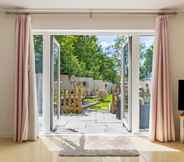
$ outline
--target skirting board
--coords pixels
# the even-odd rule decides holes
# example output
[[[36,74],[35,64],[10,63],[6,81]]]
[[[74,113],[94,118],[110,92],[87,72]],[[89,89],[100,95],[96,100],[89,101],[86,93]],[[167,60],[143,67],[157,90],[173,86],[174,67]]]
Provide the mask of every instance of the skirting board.
[[[8,133],[4,133],[0,132],[0,138],[13,138],[13,134]]]

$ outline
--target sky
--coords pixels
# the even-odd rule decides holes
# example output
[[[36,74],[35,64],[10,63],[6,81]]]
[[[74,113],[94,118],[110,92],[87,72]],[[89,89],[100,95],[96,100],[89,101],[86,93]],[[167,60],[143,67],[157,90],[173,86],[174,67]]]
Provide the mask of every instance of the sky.
[[[105,48],[113,44],[114,44],[115,38],[116,40],[117,35],[107,35],[105,36],[101,35],[96,37],[98,38],[99,42],[103,48]],[[139,43],[144,43],[146,47],[148,47],[153,44],[154,40],[154,37],[152,36],[141,36],[139,40],[141,42]]]
[[[154,36],[141,36],[139,39],[141,43],[145,43],[146,47],[147,47],[151,46],[154,42]]]
[[[107,35],[109,36],[105,35],[107,36],[97,36],[97,37],[99,41],[99,42],[103,48],[105,48],[113,44],[114,44],[115,40],[117,36],[115,35]]]

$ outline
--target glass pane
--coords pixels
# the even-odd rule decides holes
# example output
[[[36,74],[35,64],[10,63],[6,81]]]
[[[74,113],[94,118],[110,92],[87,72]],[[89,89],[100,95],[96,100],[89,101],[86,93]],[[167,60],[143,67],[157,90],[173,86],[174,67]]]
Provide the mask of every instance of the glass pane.
[[[123,116],[124,114],[124,119],[125,119],[127,123],[128,121],[128,85],[129,87],[128,82],[129,70],[128,66],[129,68],[128,53],[129,55],[128,48],[128,43],[127,43],[124,48],[123,55],[123,95],[124,93],[123,100],[124,100],[123,103],[124,111]]]
[[[123,116],[123,122],[126,127],[130,132],[131,130],[131,97],[131,58],[132,48],[131,50],[132,44],[132,37],[128,36],[126,39],[125,44],[123,48],[122,67],[123,71],[122,72],[122,87],[123,87],[122,91],[123,97],[122,95],[123,102],[122,100]]]
[[[42,35],[34,35],[33,37],[34,41],[35,57],[35,63],[36,79],[37,96],[37,98],[38,108],[40,128],[41,130],[43,127],[43,115],[42,98],[42,89],[43,81],[42,83],[43,71],[43,39]]]
[[[51,59],[51,86],[52,104],[52,111],[51,115],[53,115],[54,116],[50,118],[54,121],[51,121],[51,128],[54,129],[55,129],[55,123],[58,118],[59,120],[60,108],[60,48],[57,42],[54,37],[51,37],[52,48]]]
[[[153,51],[154,37],[152,36],[141,36],[139,39],[139,80],[140,80],[139,85],[139,98],[140,116],[140,129],[148,130],[149,129],[150,115],[150,104],[151,96],[150,92],[151,88],[152,70],[152,65]]]
[[[59,113],[60,104],[59,100],[60,101],[59,97],[60,93],[59,90],[60,90],[59,86],[60,88],[60,82],[59,84],[60,78],[59,79],[60,75],[60,51],[59,46],[55,40],[53,46],[54,63],[54,99],[55,115],[58,115]]]

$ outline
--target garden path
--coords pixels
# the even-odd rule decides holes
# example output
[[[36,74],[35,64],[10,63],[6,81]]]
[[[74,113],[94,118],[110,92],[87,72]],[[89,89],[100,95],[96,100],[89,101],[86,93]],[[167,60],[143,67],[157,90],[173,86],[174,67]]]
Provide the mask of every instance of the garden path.
[[[79,114],[75,114],[61,115],[60,119],[56,122],[57,127],[57,131],[54,133],[79,133],[92,134],[96,133],[101,134],[107,133],[114,134],[128,134],[128,132],[125,127],[123,127],[122,121],[116,118],[116,114],[109,113],[108,111],[96,111],[88,109],[83,112],[84,113]]]

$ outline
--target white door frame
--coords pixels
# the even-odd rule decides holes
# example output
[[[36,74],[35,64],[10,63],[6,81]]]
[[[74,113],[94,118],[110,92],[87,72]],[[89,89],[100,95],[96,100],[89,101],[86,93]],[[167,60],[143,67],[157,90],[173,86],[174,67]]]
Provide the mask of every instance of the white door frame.
[[[43,109],[44,127],[46,130],[50,130],[50,101],[50,35],[70,35],[75,33],[75,35],[79,34],[80,36],[81,32],[70,31],[64,30],[62,32],[62,30],[55,32],[51,30],[47,31],[37,30],[33,30],[33,34],[39,34],[43,35]],[[154,35],[154,31],[145,32],[143,31],[139,31],[137,32],[132,32],[131,31],[132,37],[132,76],[132,91],[131,89],[132,96],[131,101],[132,101],[131,105],[132,105],[131,109],[132,111],[131,118],[132,124],[131,122],[132,133],[135,134],[140,132],[140,129],[139,124],[140,126],[139,117],[139,66],[139,37],[145,35]],[[108,30],[101,31],[99,32],[95,30],[95,32],[91,31],[86,32],[82,32],[82,34],[86,35],[103,34],[103,33],[108,34],[113,34],[111,33],[118,34],[126,34],[131,32],[129,32],[124,32],[124,30],[120,31],[117,32],[116,30],[108,32]],[[121,115],[123,115],[123,113],[121,110]],[[151,119],[150,117],[150,121],[151,123]]]
[[[139,35],[137,33],[133,33],[132,36],[132,72],[131,70],[132,76],[132,93],[131,91],[132,96],[131,101],[132,99],[132,109],[131,107],[132,112],[132,116],[131,116],[133,120],[132,121],[132,132],[133,134],[138,133],[140,129],[139,128],[140,123],[139,114],[140,110],[139,105],[139,39]]]
[[[140,115],[139,98],[139,84],[140,80],[139,77],[140,73],[139,69],[140,53],[139,44],[140,46],[139,38],[142,36],[153,36],[156,34],[153,32],[138,32],[136,33],[132,33],[132,82],[132,118],[132,134],[137,135],[135,134],[140,134]],[[152,108],[150,103],[150,118],[149,123],[150,125],[152,121],[151,116]]]
[[[44,35],[43,33],[43,116],[44,126],[43,124],[44,130],[49,131],[50,129],[51,124],[50,123],[50,104],[51,106],[50,99],[51,101],[50,94],[50,35],[49,33],[45,33]]]

